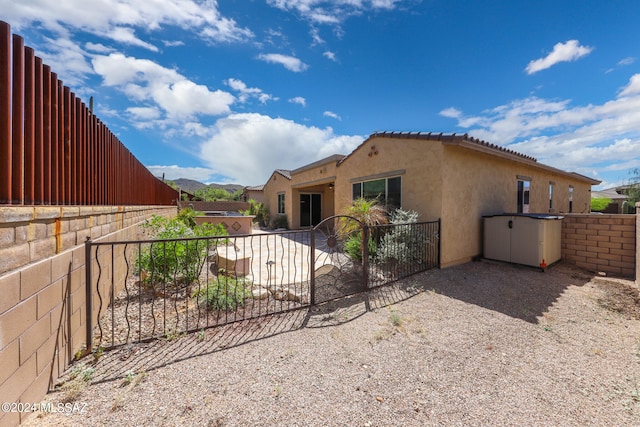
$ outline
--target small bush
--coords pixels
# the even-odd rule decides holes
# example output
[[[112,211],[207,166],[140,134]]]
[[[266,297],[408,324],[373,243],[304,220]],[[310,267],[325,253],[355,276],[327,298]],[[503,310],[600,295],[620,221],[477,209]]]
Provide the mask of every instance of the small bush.
[[[345,242],[344,250],[350,258],[354,260],[361,261],[362,259],[362,244],[363,238],[361,233],[355,233],[350,235],[348,239]],[[369,241],[369,256],[374,258],[377,248],[374,239],[370,238]]]
[[[268,210],[266,208],[263,203],[258,202],[253,199],[249,199],[250,208],[241,212],[242,215],[248,216],[253,215],[254,217],[253,222],[259,223],[259,226],[264,227],[268,224],[269,220]]]
[[[189,217],[186,215],[182,218],[169,219],[162,217],[154,216],[143,225],[146,233],[159,240],[170,239],[183,239],[160,242],[152,242],[149,247],[142,250],[136,261],[138,271],[148,271],[147,281],[153,280],[159,283],[169,283],[179,278],[187,283],[193,283],[198,278],[207,254],[209,241],[203,240],[197,240],[192,238],[203,237],[226,236],[227,232],[221,224],[214,225],[207,223],[190,227],[184,219]]]
[[[278,214],[270,220],[270,228],[273,229],[279,229],[281,228],[288,229],[288,220],[286,215],[284,214]]]
[[[205,303],[207,308],[211,310],[226,311],[232,311],[240,307],[244,307],[246,299],[252,295],[250,288],[251,283],[243,279],[237,279],[221,275],[214,279],[210,280],[208,286],[202,288],[194,292],[194,296],[201,302]]]
[[[422,262],[424,254],[425,240],[423,233],[417,232],[412,225],[417,222],[418,216],[416,212],[397,209],[392,215],[390,223],[394,225],[390,232],[384,235],[380,241],[377,252],[377,257],[380,262],[397,262],[403,265]]]

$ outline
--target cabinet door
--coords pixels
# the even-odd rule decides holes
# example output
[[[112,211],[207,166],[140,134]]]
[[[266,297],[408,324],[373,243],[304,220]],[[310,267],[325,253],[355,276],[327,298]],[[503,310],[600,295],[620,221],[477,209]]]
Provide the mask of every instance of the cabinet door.
[[[510,261],[511,255],[511,231],[509,225],[513,218],[509,216],[496,216],[494,217],[484,218],[484,257],[490,259],[505,261]]]
[[[511,262],[531,266],[539,266],[542,259],[541,256],[544,240],[540,220],[523,216],[521,217],[515,217],[511,231]]]

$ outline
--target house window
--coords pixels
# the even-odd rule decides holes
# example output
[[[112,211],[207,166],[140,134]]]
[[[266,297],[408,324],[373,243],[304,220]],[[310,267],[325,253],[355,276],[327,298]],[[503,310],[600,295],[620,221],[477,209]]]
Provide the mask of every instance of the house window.
[[[279,193],[277,194],[278,198],[278,214],[285,214],[285,193]]]
[[[530,179],[518,178],[517,183],[517,213],[529,213],[530,197],[530,193],[531,183]]]
[[[554,208],[553,206],[554,186],[555,185],[554,182],[549,182],[549,212],[553,212]]]
[[[361,197],[368,200],[377,199],[386,206],[388,210],[396,209],[401,207],[401,177],[393,177],[391,178],[385,178],[361,182],[353,183],[352,188],[352,195],[353,201]]]
[[[572,213],[573,211],[573,197],[574,187],[570,185],[569,188],[569,213]]]

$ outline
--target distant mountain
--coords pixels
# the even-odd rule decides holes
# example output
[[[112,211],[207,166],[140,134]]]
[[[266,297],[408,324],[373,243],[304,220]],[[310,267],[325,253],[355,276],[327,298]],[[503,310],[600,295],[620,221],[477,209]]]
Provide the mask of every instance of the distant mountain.
[[[204,184],[198,181],[189,179],[181,178],[172,181],[177,185],[183,190],[189,192],[193,192],[201,188],[206,187],[206,184]]]
[[[232,194],[238,190],[242,190],[245,186],[234,184],[221,184],[213,183],[208,185],[195,180],[188,179],[184,178],[180,178],[172,181],[176,184],[183,190],[192,193],[200,189],[208,186],[214,188],[219,189],[223,189],[227,191]]]

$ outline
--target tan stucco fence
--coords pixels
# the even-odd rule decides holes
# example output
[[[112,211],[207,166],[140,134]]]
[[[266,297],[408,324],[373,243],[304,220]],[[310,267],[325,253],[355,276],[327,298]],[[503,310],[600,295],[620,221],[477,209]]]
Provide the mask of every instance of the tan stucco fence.
[[[80,206],[59,207],[0,207],[0,401],[5,402],[39,402],[73,359],[74,355],[86,345],[86,294],[85,241],[88,237],[95,241],[112,240],[127,240],[138,236],[140,223],[152,215],[172,216],[176,215],[176,207],[146,206]],[[0,426],[18,425],[28,414],[0,412]],[[119,276],[125,267],[120,260],[115,260],[115,269],[104,269]],[[105,253],[101,258],[104,267],[111,262],[111,257]]]
[[[49,388],[70,364],[76,352],[84,348],[86,339],[86,292],[85,241],[88,236],[95,241],[116,241],[133,239],[138,236],[140,223],[152,215],[174,216],[176,207],[122,206],[115,207],[0,207],[0,399],[4,402],[40,402]],[[565,214],[562,229],[562,255],[565,260],[588,270],[629,277],[640,277],[640,213],[635,215],[597,215]],[[101,270],[120,277],[127,267],[117,256],[111,269],[111,252],[100,250]],[[28,414],[0,413],[0,426],[18,425]],[[97,307],[95,292],[93,307]]]

